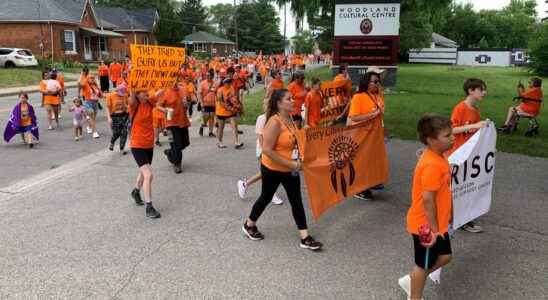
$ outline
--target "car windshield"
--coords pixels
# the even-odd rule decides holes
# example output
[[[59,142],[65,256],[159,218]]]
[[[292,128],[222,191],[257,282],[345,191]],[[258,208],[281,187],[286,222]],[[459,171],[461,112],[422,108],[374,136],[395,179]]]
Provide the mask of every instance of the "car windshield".
[[[27,56],[32,56],[32,53],[28,50],[20,50],[16,52],[20,55]]]

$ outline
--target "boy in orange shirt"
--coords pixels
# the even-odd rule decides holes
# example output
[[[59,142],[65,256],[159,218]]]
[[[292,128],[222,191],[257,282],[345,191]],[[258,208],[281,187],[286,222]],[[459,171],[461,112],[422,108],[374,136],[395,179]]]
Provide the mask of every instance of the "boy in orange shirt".
[[[445,154],[448,156],[458,149],[461,146],[470,138],[473,136],[476,131],[484,127],[487,123],[481,120],[479,106],[479,102],[481,102],[486,95],[486,84],[481,79],[472,78],[465,80],[463,87],[466,94],[466,98],[454,107],[451,116],[451,120],[455,137],[455,141],[452,148]],[[471,221],[461,227],[464,230],[473,233],[478,233],[484,231],[481,227]]]
[[[311,84],[312,82],[312,89],[307,95],[305,99],[305,119],[307,127],[316,127],[320,125],[322,104],[321,86],[321,82],[319,78],[313,78]]]
[[[407,230],[412,236],[414,244],[414,265],[410,274],[398,279],[399,286],[406,292],[408,299],[421,299],[426,279],[429,274],[447,264],[451,261],[452,253],[448,230],[451,219],[452,207],[452,196],[450,184],[451,176],[451,168],[444,153],[451,148],[454,141],[453,130],[449,119],[439,116],[424,116],[419,121],[417,128],[421,142],[427,146],[420,158],[415,169],[412,187],[412,203],[407,215]],[[431,230],[423,232],[418,227],[428,226]]]

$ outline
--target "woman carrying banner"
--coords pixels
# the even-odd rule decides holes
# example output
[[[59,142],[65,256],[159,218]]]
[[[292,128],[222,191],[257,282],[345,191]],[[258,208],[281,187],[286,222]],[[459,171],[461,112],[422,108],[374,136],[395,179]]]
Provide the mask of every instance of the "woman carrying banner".
[[[316,241],[309,235],[301,193],[299,172],[302,168],[302,163],[298,158],[297,141],[295,135],[297,128],[290,115],[294,108],[294,104],[288,90],[284,89],[275,90],[269,100],[266,113],[267,122],[263,131],[263,145],[261,161],[261,167],[262,187],[261,194],[253,206],[250,215],[243,224],[242,229],[246,236],[253,240],[262,240],[265,236],[257,228],[256,223],[259,218],[272,199],[278,187],[281,183],[285,190],[292,208],[292,213],[298,228],[300,237],[300,247],[312,250],[319,250],[322,246],[321,242]]]
[[[370,71],[360,80],[357,92],[351,100],[347,124],[352,125],[371,120],[384,113],[384,99],[382,92],[380,73],[378,69],[373,70],[376,72]],[[370,188],[355,195],[354,197],[364,200],[370,200],[374,198]]]
[[[139,168],[139,172],[136,181],[135,187],[131,193],[131,195],[137,205],[141,205],[145,204],[145,208],[146,216],[150,218],[160,218],[161,216],[152,205],[152,189],[153,171],[151,165],[153,157],[154,141],[154,136],[152,115],[152,111],[156,104],[156,97],[149,97],[147,91],[139,91],[135,93],[132,93],[129,99],[129,111],[131,118],[131,125],[132,123],[130,142],[131,151],[136,162]],[[140,195],[141,188],[143,188],[145,201],[143,202]]]
[[[189,129],[190,123],[186,112],[187,106],[186,94],[184,88],[179,86],[179,82],[176,82],[173,87],[160,92],[157,107],[158,109],[166,114],[166,129],[171,132],[172,140],[170,143],[170,149],[165,149],[164,152],[168,159],[173,165],[174,172],[178,174],[182,172],[182,168],[183,150],[190,145],[189,134]]]

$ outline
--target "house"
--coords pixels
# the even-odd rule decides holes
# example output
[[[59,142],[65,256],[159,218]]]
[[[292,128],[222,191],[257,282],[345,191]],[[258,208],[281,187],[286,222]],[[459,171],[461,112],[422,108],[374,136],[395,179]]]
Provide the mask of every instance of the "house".
[[[456,42],[436,33],[432,33],[430,48],[412,49],[409,50],[409,63],[421,63],[444,64],[457,64],[457,50],[458,46]]]
[[[181,43],[184,43],[185,47],[189,53],[202,53],[206,54],[210,56],[219,56],[224,57],[234,54],[237,45],[233,42],[225,39],[203,31],[198,31],[191,34],[187,35]]]
[[[129,45],[135,43],[156,43],[154,33],[156,29],[159,17],[155,10],[126,10],[119,8],[110,8],[96,7],[93,0],[24,0],[8,1],[2,0],[0,4],[0,47],[13,47],[30,49],[36,56],[58,60],[67,59],[75,61],[96,61],[107,57],[116,58],[124,58],[129,52]]]

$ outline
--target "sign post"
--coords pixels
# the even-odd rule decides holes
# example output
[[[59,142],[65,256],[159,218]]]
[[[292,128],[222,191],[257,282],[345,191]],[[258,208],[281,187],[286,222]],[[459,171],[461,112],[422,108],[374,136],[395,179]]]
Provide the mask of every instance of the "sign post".
[[[397,63],[399,48],[400,0],[337,0],[335,7],[335,30],[333,64],[333,72],[337,73],[340,65],[347,65],[352,81],[357,85],[361,76],[366,72],[368,67],[375,66],[384,69],[383,82],[385,86],[392,87],[396,85]]]

